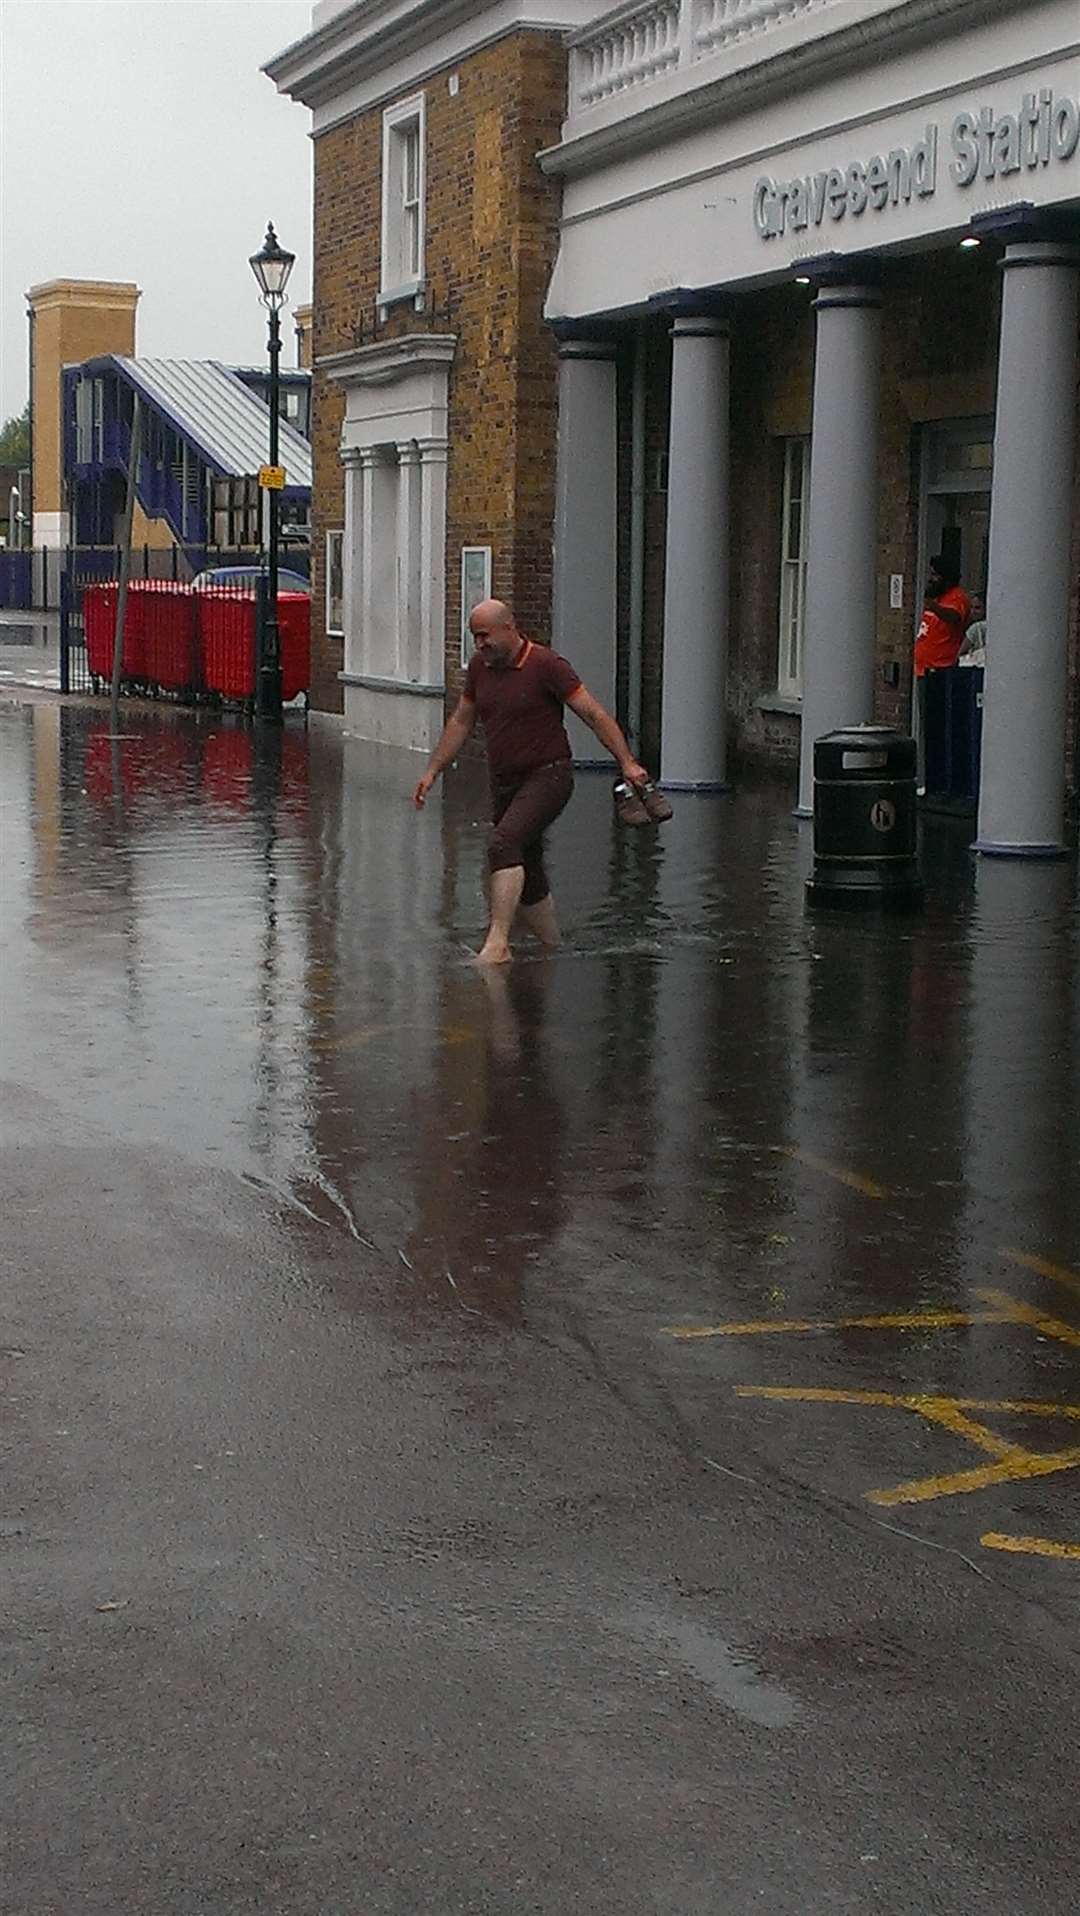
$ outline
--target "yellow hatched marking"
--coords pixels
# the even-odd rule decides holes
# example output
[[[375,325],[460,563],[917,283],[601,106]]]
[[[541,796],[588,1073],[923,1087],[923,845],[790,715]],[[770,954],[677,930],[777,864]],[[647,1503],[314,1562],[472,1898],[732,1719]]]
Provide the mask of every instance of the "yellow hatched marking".
[[[1080,1543],[1061,1542],[1043,1538],[1012,1536],[1000,1533],[989,1532],[982,1535],[980,1542],[985,1548],[1014,1553],[1034,1554],[1040,1556],[1061,1559],[1080,1559]]]
[[[918,1401],[911,1401],[908,1406],[927,1420],[970,1442],[987,1455],[1002,1459],[1017,1457],[1021,1449],[1013,1442],[999,1436],[984,1425],[966,1416],[960,1408],[950,1401],[925,1398]]]
[[[1063,1418],[1069,1420],[1080,1421],[1080,1406],[1066,1405],[1030,1400],[990,1400],[970,1398],[951,1398],[946,1401],[962,1410],[974,1410],[1033,1416],[1041,1419]],[[910,1399],[912,1403],[918,1400]]]
[[[736,1395],[774,1400],[840,1403],[906,1409],[957,1435],[996,1460],[992,1463],[961,1471],[907,1481],[889,1489],[867,1492],[867,1500],[881,1507],[932,1500],[940,1497],[970,1493],[996,1484],[1055,1474],[1080,1464],[1080,1446],[1044,1454],[1031,1452],[1005,1439],[964,1414],[969,1409],[1080,1419],[1080,1407],[1020,1401],[968,1400],[929,1395],[798,1387],[738,1386]]]
[[[762,1320],[720,1325],[664,1327],[663,1334],[679,1340],[786,1333],[809,1333],[860,1328],[912,1330],[917,1329],[941,1329],[1012,1321],[1011,1314],[994,1310],[978,1313],[937,1311],[927,1311],[878,1315],[856,1316],[839,1320]]]
[[[358,1028],[337,1038],[325,1039],[318,1041],[315,1048],[321,1051],[341,1051],[358,1048],[391,1033],[396,1027],[390,1024],[380,1023]]]
[[[1065,1266],[1026,1252],[1014,1247],[1004,1247],[1000,1253],[1003,1257],[1037,1274],[1059,1283],[1080,1297],[1080,1274]]]
[[[466,1044],[474,1040],[477,1034],[473,1027],[462,1025],[444,1025],[440,1030],[439,1034],[444,1044],[454,1046]]]
[[[969,1493],[1004,1483],[1046,1476],[1073,1468],[1080,1464],[1080,1447],[1044,1455],[1019,1450],[995,1463],[952,1474],[905,1482],[891,1489],[867,1492],[867,1500],[881,1508],[932,1500],[936,1498]]]
[[[374,1024],[359,1028],[340,1037],[318,1041],[315,1048],[320,1051],[333,1051],[338,1052],[357,1049],[395,1033],[402,1033],[420,1028],[414,1024]],[[437,1028],[435,1036],[446,1045],[455,1046],[470,1042],[477,1036],[475,1028],[463,1025],[447,1024]]]
[[[814,1170],[872,1199],[879,1200],[889,1196],[888,1189],[870,1177],[844,1168],[800,1147],[776,1146],[777,1152]]]
[[[1075,1348],[1080,1348],[1080,1332],[1067,1323],[994,1289],[980,1289],[977,1294],[995,1307],[1006,1321],[1027,1326],[1048,1337]]]

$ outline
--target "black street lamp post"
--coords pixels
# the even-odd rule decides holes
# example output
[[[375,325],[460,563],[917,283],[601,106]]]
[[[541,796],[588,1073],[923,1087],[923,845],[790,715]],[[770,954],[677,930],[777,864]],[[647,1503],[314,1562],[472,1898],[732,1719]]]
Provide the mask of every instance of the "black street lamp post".
[[[263,719],[280,720],[282,715],[282,681],[278,619],[278,599],[280,487],[272,482],[268,489],[267,582],[257,671],[256,712]],[[262,249],[249,260],[269,315],[268,343],[270,374],[269,400],[270,410],[269,451],[270,480],[276,481],[279,459],[280,388],[279,379],[280,349],[280,311],[285,302],[285,291],[295,256],[281,248],[271,222]]]

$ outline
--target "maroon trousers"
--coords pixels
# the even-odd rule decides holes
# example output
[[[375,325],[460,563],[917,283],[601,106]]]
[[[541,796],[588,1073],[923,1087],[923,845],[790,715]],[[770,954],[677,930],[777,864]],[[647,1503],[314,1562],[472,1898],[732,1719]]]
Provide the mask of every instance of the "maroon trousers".
[[[543,860],[543,834],[568,803],[574,785],[570,760],[561,759],[526,772],[492,776],[492,809],[493,827],[488,846],[488,862],[491,872],[523,865],[525,875],[521,903],[534,906],[547,896],[550,888]]]

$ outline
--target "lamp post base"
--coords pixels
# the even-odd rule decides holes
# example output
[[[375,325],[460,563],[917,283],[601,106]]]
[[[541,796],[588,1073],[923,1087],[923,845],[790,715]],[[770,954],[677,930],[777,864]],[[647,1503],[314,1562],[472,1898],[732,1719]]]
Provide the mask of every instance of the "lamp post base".
[[[282,676],[280,666],[268,663],[261,666],[258,675],[256,687],[255,712],[258,718],[274,722],[281,722],[283,718],[282,691]]]
[[[282,676],[280,650],[280,636],[272,607],[276,608],[276,598],[266,593],[264,581],[260,580],[257,608],[257,643],[255,685],[255,714],[258,719],[279,723],[282,719]]]

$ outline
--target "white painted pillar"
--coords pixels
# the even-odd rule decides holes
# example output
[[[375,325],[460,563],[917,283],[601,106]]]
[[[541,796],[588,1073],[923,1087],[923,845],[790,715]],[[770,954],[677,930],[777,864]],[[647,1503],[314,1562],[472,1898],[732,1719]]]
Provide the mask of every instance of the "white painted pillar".
[[[726,321],[705,316],[676,318],[672,330],[672,377],[668,473],[660,780],[672,789],[720,788],[726,784],[726,692],[730,613],[729,586],[730,345]]]
[[[361,455],[356,448],[344,448],[341,453],[344,476],[344,506],[342,567],[344,648],[343,665],[347,672],[358,670],[357,660],[360,656],[360,632],[362,616],[361,581],[361,541],[363,533],[363,512]]]
[[[421,641],[419,663],[419,681],[430,686],[444,687],[445,683],[446,524],[447,498],[448,444],[444,438],[431,438],[418,441],[420,465],[419,511],[419,622]]]
[[[877,603],[879,402],[880,398],[880,290],[870,285],[853,283],[821,287],[815,302],[817,325],[814,378],[798,815],[812,815],[814,740],[835,729],[872,720]]]
[[[1075,446],[1079,247],[1027,241],[1007,246],[1002,263],[1004,275],[990,527],[987,656],[977,850],[989,854],[1036,857],[1058,855],[1064,850],[1065,744],[1072,490]]]
[[[375,513],[375,470],[377,455],[374,448],[364,446],[359,453],[359,480],[360,522],[357,546],[357,562],[359,573],[359,616],[354,654],[346,663],[346,670],[357,673],[367,673],[372,671],[371,653],[376,614],[373,537]]]
[[[617,409],[614,347],[609,344],[567,340],[559,347],[559,395],[553,595],[553,645],[572,661],[589,690],[612,712],[616,696],[617,473]],[[570,718],[574,755],[587,763],[604,757],[591,732]]]
[[[420,527],[421,473],[420,450],[415,440],[397,444],[398,478],[397,509],[397,655],[395,676],[406,681],[419,681],[423,642],[420,621]]]

